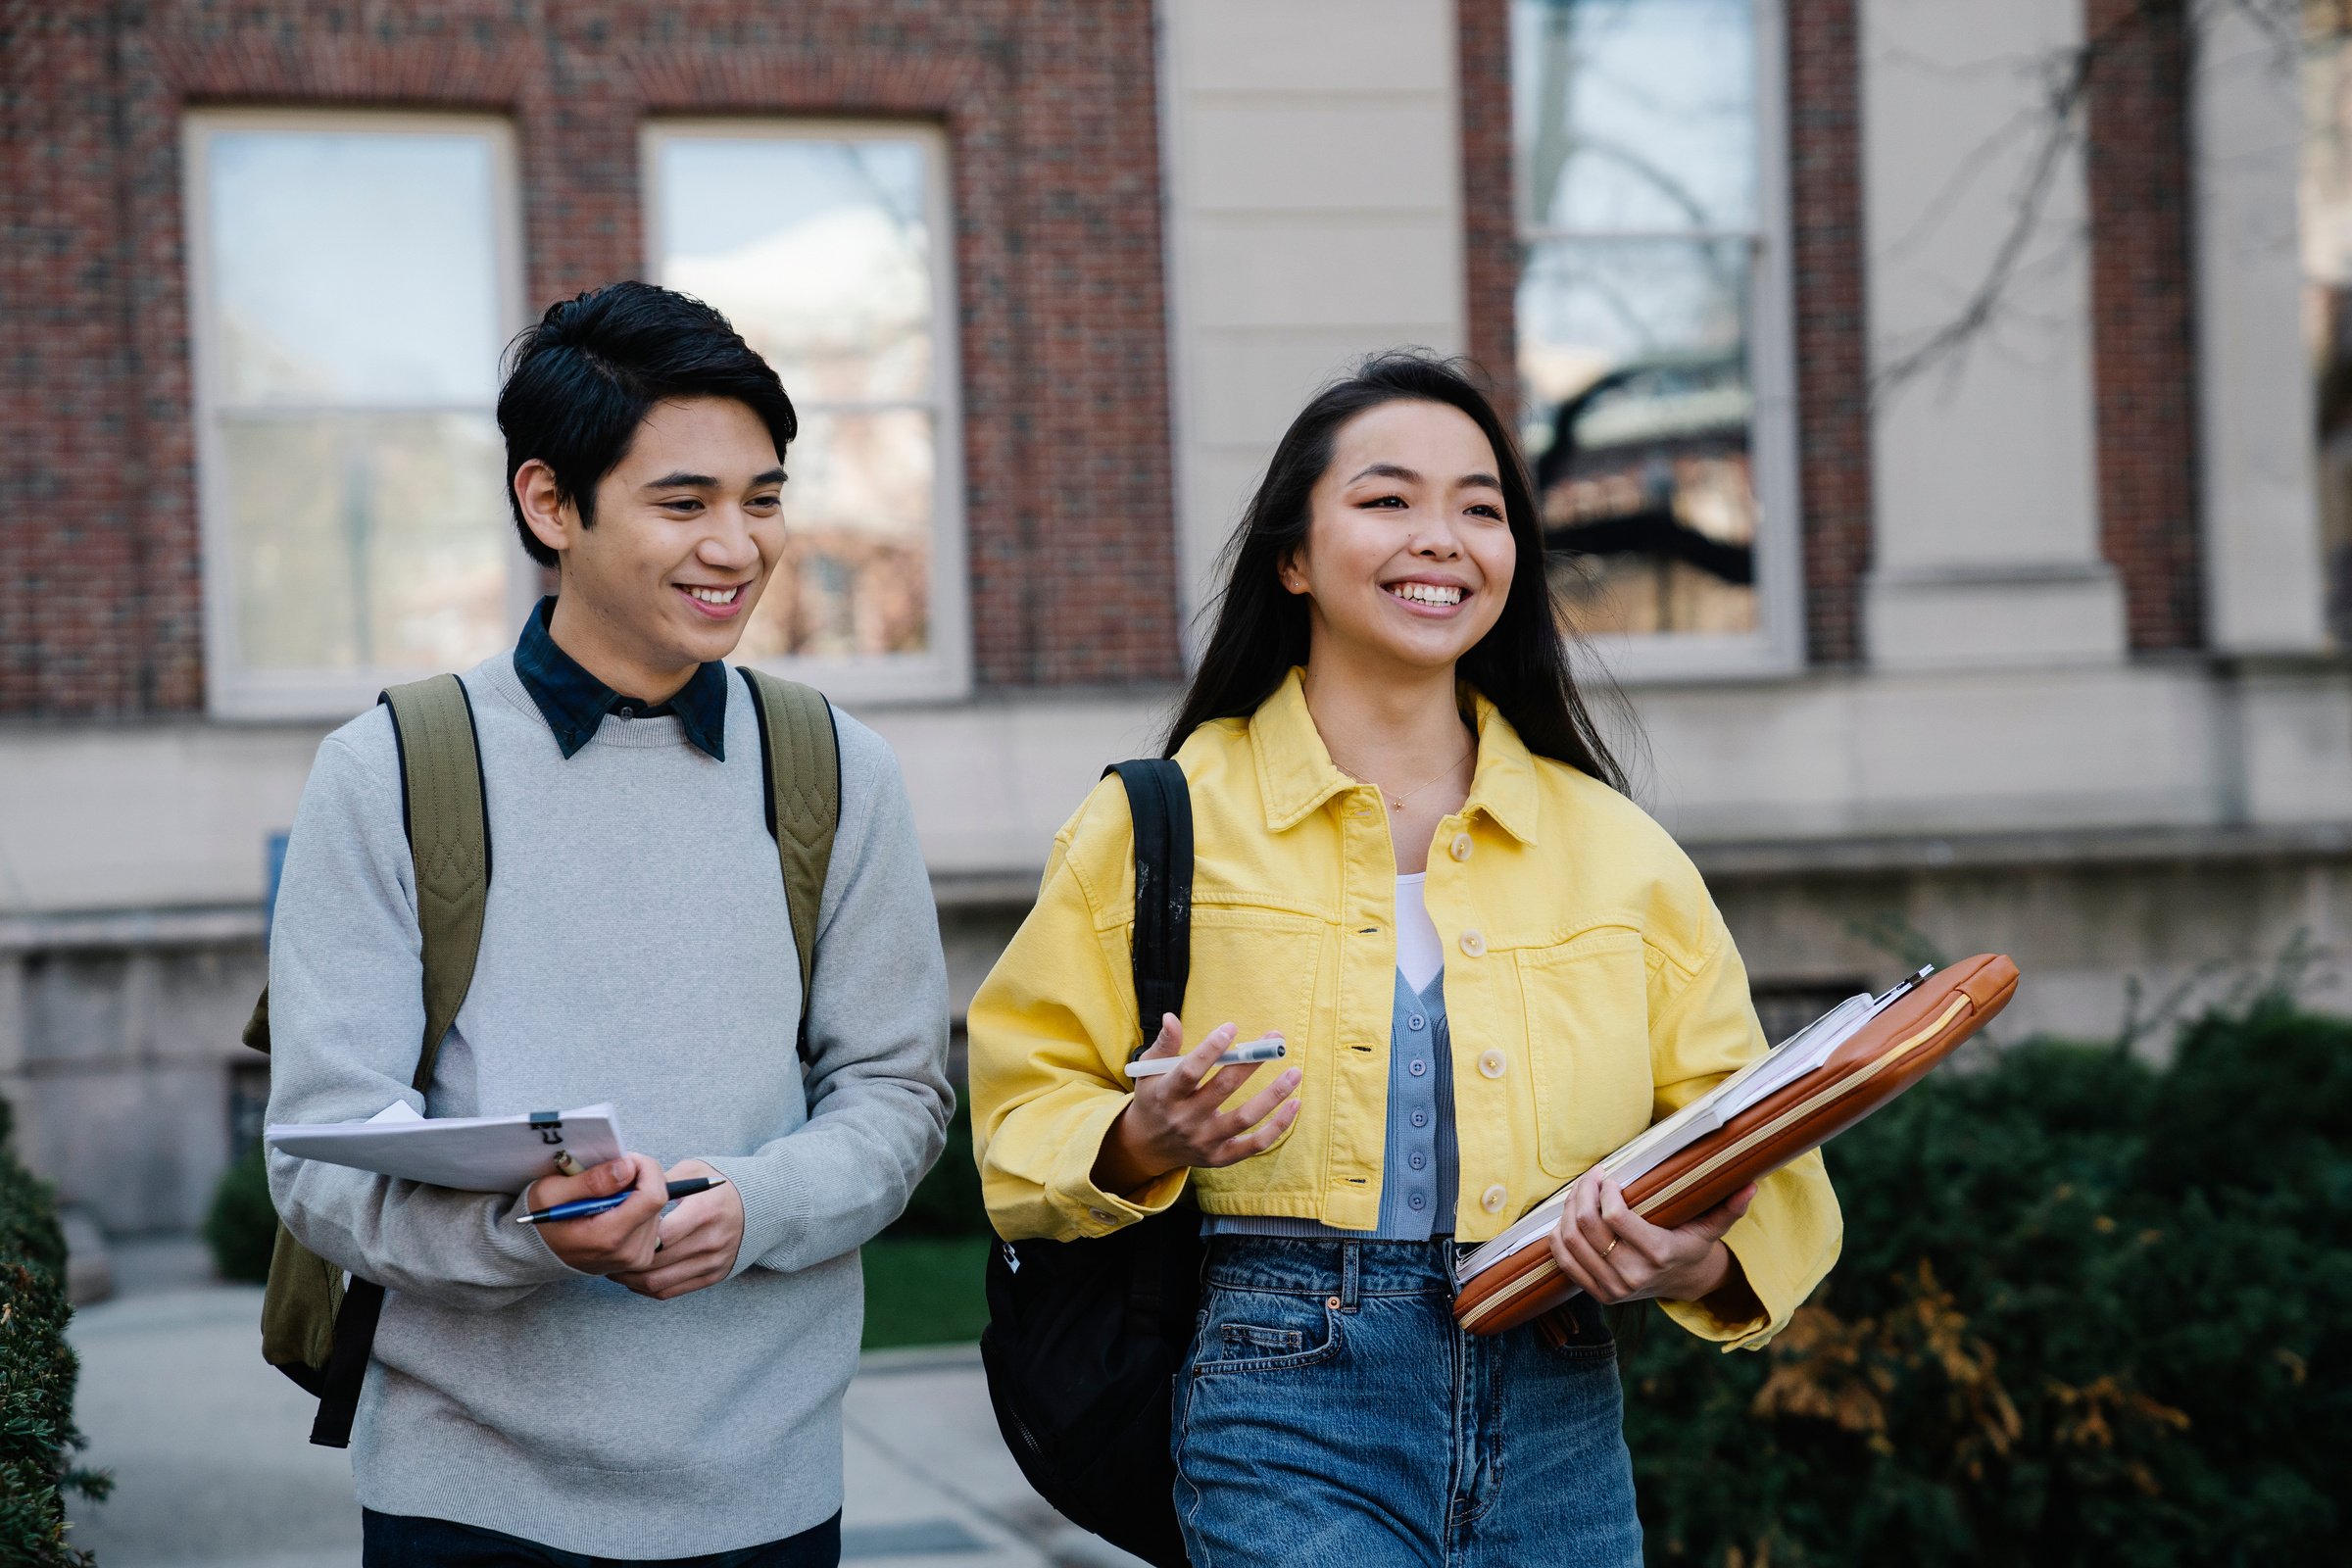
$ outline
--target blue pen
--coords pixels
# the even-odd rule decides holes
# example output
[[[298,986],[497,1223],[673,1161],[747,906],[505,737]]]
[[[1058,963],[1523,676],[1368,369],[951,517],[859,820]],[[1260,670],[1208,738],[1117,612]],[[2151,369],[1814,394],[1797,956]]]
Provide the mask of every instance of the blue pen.
[[[634,1195],[632,1191],[606,1197],[574,1200],[517,1216],[517,1223],[536,1224],[591,1217],[618,1207]],[[666,1198],[672,1201],[724,1184],[724,1178],[696,1178],[666,1183]]]

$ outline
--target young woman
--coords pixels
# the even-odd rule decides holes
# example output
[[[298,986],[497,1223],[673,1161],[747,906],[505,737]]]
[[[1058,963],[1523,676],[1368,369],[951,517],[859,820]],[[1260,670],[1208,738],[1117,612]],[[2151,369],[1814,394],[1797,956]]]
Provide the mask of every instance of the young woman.
[[[986,1200],[1005,1236],[1096,1237],[1193,1197],[1210,1239],[1201,1323],[1176,1390],[1177,1509],[1197,1567],[1446,1564],[1637,1565],[1641,1554],[1613,1350],[1598,1305],[1655,1298],[1683,1328],[1728,1346],[1757,1347],[1783,1324],[1837,1257],[1838,1212],[1816,1154],[1677,1230],[1649,1226],[1605,1179],[1583,1184],[1550,1246],[1585,1296],[1542,1322],[1489,1339],[1463,1336],[1449,1317],[1456,1248],[1482,1241],[1764,1048],[1739,956],[1693,867],[1622,792],[1621,777],[1576,691],[1544,578],[1539,518],[1524,464],[1492,407],[1453,368],[1421,356],[1387,355],[1317,396],[1285,434],[1242,525],[1212,639],[1168,739],[1192,790],[1196,850],[1189,992],[1149,1052],[1186,1060],[1134,1089],[1120,1071],[1139,1036],[1127,965],[1133,900],[1131,823],[1117,783],[1098,788],[1058,835],[1037,905],[970,1007],[970,1077]],[[1285,1063],[1211,1069],[1231,1042],[1272,1033],[1289,1043]]]

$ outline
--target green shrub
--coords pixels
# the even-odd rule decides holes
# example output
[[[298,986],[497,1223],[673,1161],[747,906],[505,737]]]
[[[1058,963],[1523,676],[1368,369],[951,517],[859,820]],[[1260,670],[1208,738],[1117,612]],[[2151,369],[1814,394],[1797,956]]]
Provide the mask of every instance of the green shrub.
[[[986,1260],[993,1242],[977,1237],[901,1237],[893,1231],[866,1244],[861,1252],[865,1301],[860,1348],[868,1349],[976,1343],[988,1317],[984,1287]]]
[[[1947,1071],[1830,1147],[1830,1165],[1846,1217],[1846,1252],[1831,1280],[1765,1353],[1726,1356],[1657,1323],[1627,1355],[1628,1423],[1653,1563],[1732,1568],[1853,1568],[1879,1564],[2223,1565],[2347,1560],[2352,1521],[2337,1498],[2352,1418],[2352,1023],[2310,1015],[2272,998],[2184,1026],[2171,1066],[2158,1071],[2115,1047],[2032,1044]]]
[[[7,1145],[14,1115],[6,1102],[0,1102],[0,1563],[26,1568],[57,1568],[89,1562],[89,1556],[67,1546],[62,1493],[71,1489],[101,1498],[110,1486],[105,1477],[71,1467],[71,1456],[84,1442],[72,1423],[72,1399],[78,1366],[63,1336],[70,1310],[65,1294],[66,1251],[51,1191],[20,1166]]]
[[[968,1104],[960,1102],[947,1130],[945,1150],[918,1186],[903,1215],[889,1228],[890,1237],[972,1238],[993,1236],[982,1201],[980,1179],[975,1163]]]
[[[225,1168],[215,1190],[202,1230],[220,1276],[225,1280],[266,1283],[278,1221],[268,1187],[263,1147],[257,1144]]]
[[[917,1188],[901,1217],[863,1249],[865,1306],[862,1348],[975,1343],[987,1320],[984,1282],[987,1257],[994,1235],[986,1216],[973,1151],[968,1105],[960,1102],[947,1130],[945,1150]]]

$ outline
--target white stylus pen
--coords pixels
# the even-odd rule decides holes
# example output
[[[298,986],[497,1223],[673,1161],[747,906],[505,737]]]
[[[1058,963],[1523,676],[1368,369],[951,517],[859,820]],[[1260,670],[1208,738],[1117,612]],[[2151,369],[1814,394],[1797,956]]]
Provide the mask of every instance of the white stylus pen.
[[[1280,1059],[1287,1055],[1287,1045],[1280,1036],[1268,1036],[1232,1047],[1218,1057],[1213,1065],[1251,1064]],[[1173,1069],[1185,1059],[1183,1054],[1173,1055],[1136,1060],[1126,1064],[1125,1071],[1132,1078],[1142,1078],[1163,1074]]]

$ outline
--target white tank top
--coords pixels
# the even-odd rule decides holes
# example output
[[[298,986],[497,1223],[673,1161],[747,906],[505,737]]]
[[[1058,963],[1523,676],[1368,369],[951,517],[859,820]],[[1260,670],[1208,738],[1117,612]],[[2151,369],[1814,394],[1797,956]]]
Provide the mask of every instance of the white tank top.
[[[1439,935],[1425,906],[1424,885],[1426,873],[1415,873],[1396,877],[1396,909],[1397,966],[1410,989],[1420,993],[1443,968],[1443,949]]]

